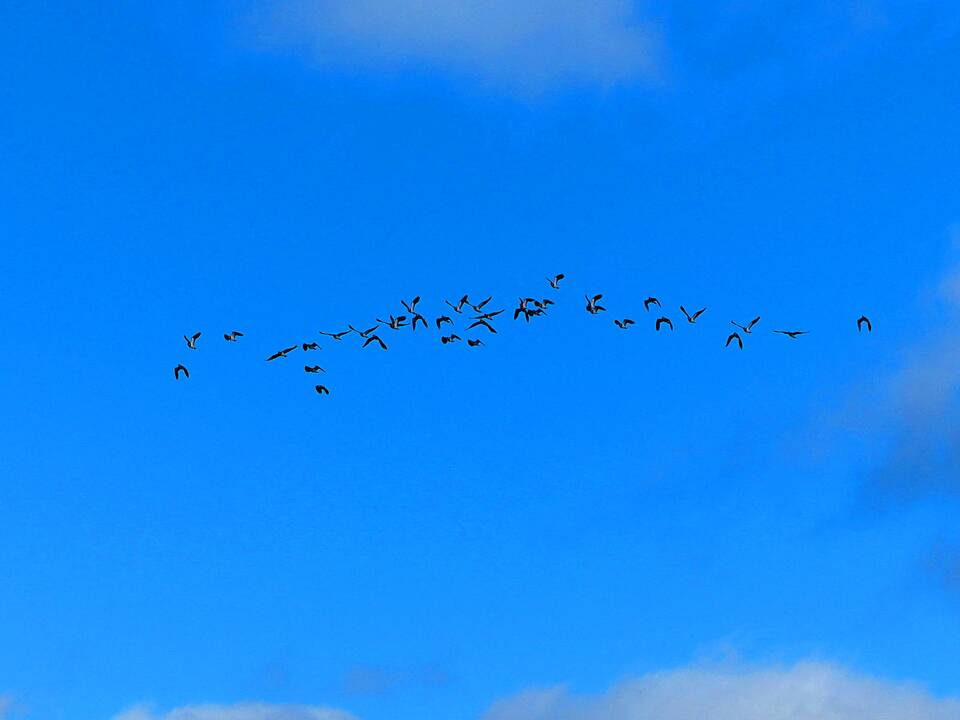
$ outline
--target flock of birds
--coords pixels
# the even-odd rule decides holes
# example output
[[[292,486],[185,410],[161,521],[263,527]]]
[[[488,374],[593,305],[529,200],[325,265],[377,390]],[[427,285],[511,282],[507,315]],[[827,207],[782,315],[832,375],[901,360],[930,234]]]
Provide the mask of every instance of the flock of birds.
[[[396,331],[409,326],[415,332],[418,325],[427,331],[432,323],[417,309],[422,298],[416,296],[410,301],[400,300],[405,313],[399,315],[387,314],[388,320],[377,318],[371,327],[361,330],[349,324],[344,331],[318,333],[338,342],[355,333],[362,342],[361,348],[376,346],[385,351],[389,347],[377,331],[384,328]],[[472,310],[466,330],[494,334],[499,333],[493,323],[506,309],[490,310],[489,305],[493,298],[489,296],[476,303],[471,302],[468,295],[464,295],[455,303],[443,300],[455,315],[463,315],[466,310]],[[550,307],[557,304],[549,298],[520,297],[513,313],[513,321],[523,318],[528,324],[533,318],[546,316]],[[752,335],[762,317],[756,316],[746,324],[730,321],[736,329],[727,336],[724,347],[737,346],[740,350],[744,349],[744,335]],[[453,329],[457,325],[451,315],[441,314],[432,321],[440,335],[440,342],[444,345],[464,341]],[[648,313],[656,306],[655,331],[660,332],[665,328],[674,331],[673,319],[664,315],[660,299],[650,296],[643,301],[644,310]],[[272,353],[265,361],[270,362],[285,358],[299,350],[305,353],[322,349],[318,342],[296,343]],[[585,295],[587,314],[596,315],[608,311],[601,303],[603,294]],[[704,307],[691,313],[681,304],[679,308],[688,324],[695,325],[708,308]],[[772,332],[795,340],[810,333],[805,330],[776,329]],[[858,332],[873,332],[872,321],[862,314],[856,322]],[[188,349],[197,351],[202,332],[197,332],[190,336],[184,335],[184,340]],[[566,275],[562,273],[546,278],[551,289],[557,292]],[[189,369],[182,362],[174,368],[174,379],[190,378]],[[637,323],[632,318],[613,319],[616,328],[626,330]],[[237,343],[245,334],[236,330],[223,334],[224,341]],[[326,373],[320,365],[304,364],[304,372],[308,374]],[[481,338],[466,338],[466,345],[471,348],[483,347],[484,343]],[[322,384],[315,384],[314,389],[318,395],[330,395],[330,389]],[[450,325],[450,334],[444,335],[444,325]]]

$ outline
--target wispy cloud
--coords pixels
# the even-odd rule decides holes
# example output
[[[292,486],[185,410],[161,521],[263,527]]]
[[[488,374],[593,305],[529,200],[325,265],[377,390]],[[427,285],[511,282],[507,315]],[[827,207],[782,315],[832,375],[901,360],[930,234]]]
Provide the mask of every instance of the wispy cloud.
[[[483,720],[700,720],[707,718],[713,720],[956,720],[960,715],[960,699],[938,699],[917,685],[886,682],[854,674],[832,664],[808,662],[785,668],[768,669],[690,668],[652,674],[624,682],[599,695],[576,695],[562,687],[524,692],[493,705]]]
[[[112,720],[357,720],[353,715],[339,710],[321,707],[297,705],[282,705],[262,703],[241,703],[230,705],[207,704],[178,707],[166,712],[158,713],[146,705],[134,706],[115,716]]]
[[[657,35],[652,26],[639,20],[632,0],[261,0],[256,22],[258,36],[266,43],[304,47],[322,64],[362,63],[382,66],[431,67],[471,76],[521,93],[535,93],[568,83],[609,85],[656,76],[659,63]]]

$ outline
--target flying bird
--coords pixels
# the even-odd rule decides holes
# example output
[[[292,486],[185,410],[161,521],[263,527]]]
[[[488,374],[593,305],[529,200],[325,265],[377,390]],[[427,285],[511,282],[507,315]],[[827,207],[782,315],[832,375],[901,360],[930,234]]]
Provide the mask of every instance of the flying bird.
[[[738,345],[741,350],[743,349],[743,342],[741,336],[736,332],[729,335],[726,341],[725,347],[729,347],[732,342],[736,341]]]
[[[401,299],[401,303],[409,314],[414,315],[416,314],[416,307],[420,300],[420,296],[418,294],[409,304],[405,301]]]
[[[442,324],[447,323],[453,325],[453,320],[448,316],[444,315],[437,318],[435,322],[436,322],[436,326],[438,330],[441,328]]]
[[[458,335],[454,334],[449,335],[451,336],[445,336],[441,337],[441,342],[445,345],[461,339]]]
[[[426,319],[420,313],[414,313],[412,320],[412,328],[415,332],[418,320],[421,322],[424,328],[428,328],[428,324]]]
[[[233,331],[223,335],[224,339],[229,342],[236,342],[238,337],[243,337],[244,333],[237,331]]]
[[[657,307],[661,307],[660,301],[655,297],[650,296],[644,302],[644,310],[649,311],[651,305],[656,305]]]
[[[305,365],[303,370],[307,373],[311,373],[326,372],[322,367],[318,365],[310,366]]]
[[[559,288],[560,281],[564,279],[565,275],[562,273],[556,275],[552,278],[546,278],[549,284],[552,289],[558,290]]]
[[[174,369],[175,379],[178,380],[180,379],[180,375],[182,372],[184,376],[189,379],[189,372],[187,368],[182,364],[178,364]]]
[[[313,350],[317,350],[321,349],[318,343],[314,342],[309,343],[302,343],[301,346],[304,352]]]
[[[731,320],[731,324],[743,331],[747,334],[750,334],[755,326],[758,324],[761,318],[758,316],[752,320],[745,326]]]
[[[781,334],[787,336],[792,339],[795,339],[803,335],[808,334],[808,331],[794,331],[774,330],[773,332],[777,334]]]
[[[872,332],[872,322],[865,315],[861,315],[857,322],[858,332],[862,332],[864,326],[866,326],[868,332]]]
[[[630,325],[636,324],[633,320],[628,318],[624,318],[623,320],[614,320],[614,323],[621,329],[628,329]]]
[[[389,315],[390,321],[388,322],[378,318],[376,319],[378,323],[386,325],[391,329],[396,330],[402,327],[406,326],[406,316],[402,315],[395,317],[393,315]]]
[[[467,342],[468,346],[473,347],[484,345],[484,343],[479,339],[468,339]]]
[[[367,338],[372,332],[379,328],[379,324],[374,326],[363,331],[358,330],[351,325],[348,325],[351,331],[352,331],[359,335],[363,338]]]
[[[319,331],[319,334],[331,337],[334,341],[339,341],[345,336],[347,335],[352,331],[349,329],[346,331],[332,333],[321,331]]]
[[[601,294],[597,294],[591,297],[585,295],[585,299],[587,300],[586,309],[587,312],[594,315],[607,309],[599,304],[599,300],[604,296]]]
[[[191,337],[183,336],[189,349],[197,349],[196,344],[197,340],[201,337],[202,332],[197,332]]]
[[[505,311],[501,310],[493,311],[479,314],[471,319],[478,320],[491,320],[500,314]]]
[[[685,316],[687,320],[690,324],[695,324],[700,316],[706,311],[706,307],[702,308],[691,315],[687,312],[683,305],[680,306],[681,311]]]
[[[329,389],[326,386],[318,384],[314,388],[317,394],[324,395],[324,394],[329,395],[330,393]]]
[[[488,296],[488,297],[479,303],[475,305],[471,304],[471,308],[477,313],[481,313],[483,308],[492,300],[492,296]]]
[[[377,335],[373,335],[368,338],[364,342],[362,347],[366,347],[372,343],[377,342],[383,350],[387,350],[387,346],[381,338]]]
[[[492,334],[497,334],[496,329],[486,320],[477,320],[470,325],[469,325],[467,329],[471,329],[482,326],[489,330]]]
[[[674,327],[672,322],[669,318],[664,316],[657,319],[656,324],[656,331],[660,332],[662,325],[668,325],[671,331],[673,331]]]
[[[291,352],[297,349],[298,345],[295,345],[278,351],[269,357],[268,357],[266,361],[269,362],[279,358],[284,358]]]
[[[457,313],[462,313],[463,306],[470,303],[467,295],[463,295],[456,305],[445,299],[444,302],[449,306]]]

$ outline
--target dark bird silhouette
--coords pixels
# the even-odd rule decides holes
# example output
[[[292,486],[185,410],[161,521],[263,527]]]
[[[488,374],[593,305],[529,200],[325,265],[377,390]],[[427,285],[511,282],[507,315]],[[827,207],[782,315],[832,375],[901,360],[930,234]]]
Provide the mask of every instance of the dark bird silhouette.
[[[491,320],[500,314],[505,311],[501,310],[493,311],[479,314],[471,319],[478,320]]]
[[[614,323],[621,329],[628,329],[632,325],[636,323],[633,320],[628,318],[624,318],[623,320],[614,320]]]
[[[698,318],[705,312],[707,308],[705,307],[697,311],[692,315],[687,312],[683,305],[680,306],[681,311],[685,316],[687,320],[691,324],[695,324]]]
[[[758,324],[761,318],[758,316],[752,320],[745,326],[731,320],[731,324],[738,328],[747,334],[750,334],[755,326]]]
[[[402,327],[406,326],[406,316],[402,315],[395,317],[393,315],[389,315],[389,322],[382,320],[378,318],[376,319],[378,323],[386,325],[391,329],[396,330]]]
[[[279,358],[285,358],[291,352],[297,349],[298,345],[295,345],[278,351],[266,359],[268,363],[269,362]]]
[[[454,312],[458,313],[462,313],[463,306],[470,303],[467,295],[463,295],[456,305],[445,299],[444,302],[453,309]]]
[[[527,307],[528,299],[520,298],[518,300],[518,307],[514,310],[513,319],[516,320],[522,313],[525,317],[525,319],[528,323],[530,315]]]
[[[469,325],[467,329],[472,329],[476,327],[484,327],[494,334],[498,334],[496,330],[487,320],[477,320],[470,325]]]
[[[373,335],[367,338],[363,344],[364,348],[374,342],[377,342],[383,350],[387,350],[387,346],[381,338],[377,335]]]
[[[374,326],[363,331],[358,330],[351,325],[348,325],[349,329],[363,338],[367,338],[372,332],[379,328],[379,324]]]
[[[451,336],[445,336],[441,337],[441,342],[445,345],[461,339],[458,335],[454,334],[449,335]]]
[[[738,345],[741,350],[743,349],[743,342],[741,336],[736,332],[735,332],[728,336],[725,344],[725,348],[730,346],[732,342],[736,341]]]
[[[305,365],[303,370],[307,373],[313,373],[326,372],[322,367],[318,365],[310,366]]]
[[[555,275],[553,279],[549,278],[546,278],[552,289],[558,290],[559,288],[560,281],[564,279],[565,275],[562,273]]]
[[[201,337],[202,332],[197,332],[191,337],[183,336],[189,349],[197,349],[196,344],[197,340]]]
[[[649,311],[651,305],[656,305],[657,307],[661,307],[660,301],[655,297],[648,297],[644,302],[644,307],[645,311]]]
[[[321,348],[318,343],[314,342],[308,343],[302,343],[301,347],[302,347],[303,351],[319,350]]]
[[[233,331],[223,335],[224,339],[229,342],[236,342],[238,337],[243,337],[244,333],[237,331]]]
[[[662,325],[668,325],[671,331],[675,329],[670,318],[664,316],[657,319],[656,324],[656,331],[660,332]]]
[[[414,313],[412,320],[412,328],[415,332],[417,326],[417,322],[420,321],[424,328],[428,328],[428,324],[426,319],[419,313]]]
[[[585,295],[585,299],[587,300],[586,309],[587,312],[594,315],[600,312],[606,311],[605,307],[599,305],[599,300],[604,296],[601,294],[597,294],[591,297]]]
[[[346,331],[332,333],[321,331],[319,331],[319,334],[331,337],[334,341],[339,341],[345,336],[347,335],[352,331],[349,329]]]
[[[872,332],[872,322],[865,315],[861,315],[857,322],[858,332],[862,332],[864,326],[866,327],[868,332]]]
[[[448,316],[443,315],[437,318],[435,322],[436,322],[436,326],[438,331],[444,323],[447,323],[453,325],[452,319]]]
[[[317,394],[324,395],[329,395],[330,393],[329,389],[326,386],[318,384],[314,388]]]
[[[418,295],[408,304],[405,300],[401,300],[401,303],[404,307],[408,314],[413,315],[417,314],[416,307],[420,300],[420,296]]]
[[[189,372],[187,368],[182,364],[178,364],[174,369],[175,379],[178,380],[180,379],[180,375],[182,372],[184,376],[189,379]]]
[[[468,338],[467,343],[469,347],[475,347],[480,346],[485,344],[479,339],[469,339]]]
[[[487,298],[480,302],[475,305],[471,305],[471,307],[476,313],[481,313],[484,307],[492,300],[492,296],[488,296]]]
[[[781,334],[787,336],[792,339],[795,339],[803,335],[808,334],[808,331],[794,331],[774,330],[773,332],[777,334]]]

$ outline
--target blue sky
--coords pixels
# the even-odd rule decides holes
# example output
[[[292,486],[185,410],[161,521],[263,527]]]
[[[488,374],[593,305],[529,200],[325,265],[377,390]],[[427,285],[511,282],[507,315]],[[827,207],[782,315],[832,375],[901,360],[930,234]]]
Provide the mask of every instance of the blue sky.
[[[7,2],[0,10],[4,111],[0,116],[4,416],[0,465],[0,718],[110,720],[695,720],[709,707],[718,720],[783,717],[904,720],[960,718],[960,560],[957,399],[960,382],[960,131],[957,124],[960,11],[943,2],[547,2],[222,0],[206,3]],[[504,319],[485,347],[441,346],[436,332],[385,331],[387,353],[316,334],[384,316],[418,293],[432,318],[463,293],[512,309],[518,294],[550,294],[544,275],[567,274],[550,315],[526,326]],[[317,339],[330,397],[316,396],[300,354],[268,366],[263,359],[280,346]],[[677,322],[680,304],[709,308],[698,324],[657,335],[641,301],[653,293]],[[722,348],[730,324],[764,316],[742,353]],[[582,310],[584,293],[603,292],[610,313],[593,318]],[[777,326],[812,331],[797,342],[769,333]],[[873,335],[855,332],[861,312],[874,319]],[[624,333],[610,321],[627,315],[640,322]],[[177,362],[190,366],[190,381],[172,380]],[[231,329],[246,333],[236,346],[220,340]],[[195,353],[181,337],[204,331]]]

